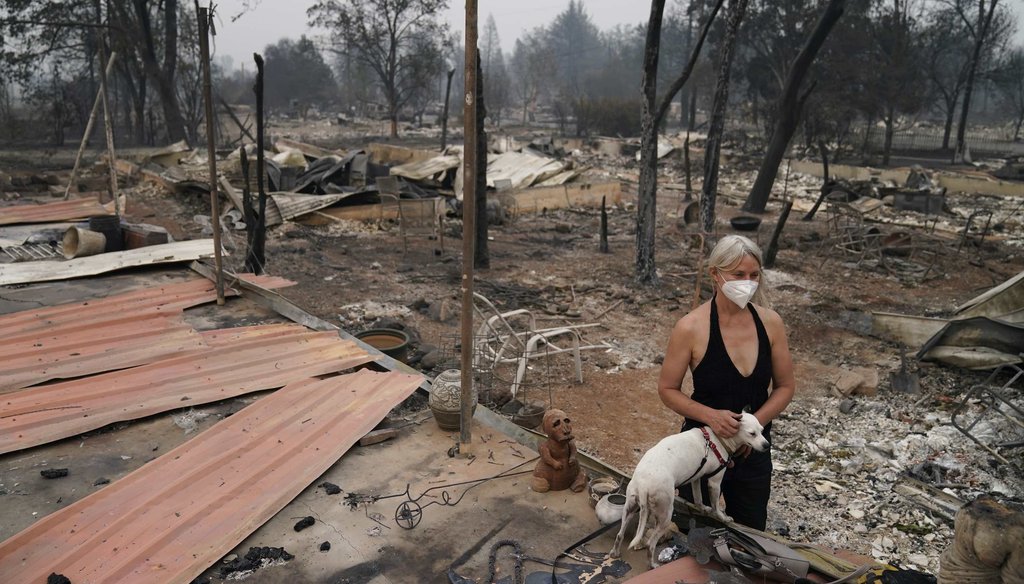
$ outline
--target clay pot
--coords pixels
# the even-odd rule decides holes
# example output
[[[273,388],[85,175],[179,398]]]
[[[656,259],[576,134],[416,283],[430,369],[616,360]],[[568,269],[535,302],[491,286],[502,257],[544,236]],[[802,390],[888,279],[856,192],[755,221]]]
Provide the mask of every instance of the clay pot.
[[[595,507],[595,512],[600,522],[604,525],[608,525],[622,518],[622,513],[623,507],[626,501],[626,496],[618,493],[611,493],[602,497]]]
[[[590,481],[589,485],[590,505],[592,508],[596,508],[597,503],[603,498],[608,495],[617,492],[620,487],[619,482],[615,479],[611,477],[599,477]]]
[[[428,404],[440,428],[451,431],[460,430],[461,400],[461,371],[457,369],[449,369],[438,375],[432,383]],[[472,409],[474,413],[477,403],[477,393],[474,385],[472,396]]]

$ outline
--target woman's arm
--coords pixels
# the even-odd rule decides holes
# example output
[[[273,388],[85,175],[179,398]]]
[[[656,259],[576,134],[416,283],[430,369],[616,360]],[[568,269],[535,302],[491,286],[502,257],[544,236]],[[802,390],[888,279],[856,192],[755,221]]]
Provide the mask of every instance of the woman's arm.
[[[727,410],[717,410],[696,402],[682,392],[682,383],[689,368],[692,355],[693,339],[696,331],[692,328],[697,320],[693,318],[694,312],[679,320],[673,328],[660,373],[658,384],[659,395],[664,404],[677,413],[685,417],[705,424],[717,435],[723,437],[731,437],[739,430],[739,415]]]
[[[765,323],[772,347],[772,390],[767,400],[754,414],[763,426],[772,420],[788,406],[795,393],[795,379],[792,360],[788,344],[785,327],[780,316],[775,311],[765,310]]]

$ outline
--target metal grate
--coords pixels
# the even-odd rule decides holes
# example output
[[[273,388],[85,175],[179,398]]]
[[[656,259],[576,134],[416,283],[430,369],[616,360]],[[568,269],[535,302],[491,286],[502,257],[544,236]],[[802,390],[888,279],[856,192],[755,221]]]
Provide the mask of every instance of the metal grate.
[[[1024,445],[1024,409],[1020,406],[1024,389],[1024,369],[1016,365],[1005,365],[995,369],[983,383],[973,386],[965,395],[951,417],[951,424],[1002,462],[1009,463],[1008,459],[1003,455]]]
[[[4,253],[13,262],[20,262],[59,259],[63,259],[63,247],[61,242],[57,242],[50,244],[26,244],[18,246],[8,246],[3,248]]]

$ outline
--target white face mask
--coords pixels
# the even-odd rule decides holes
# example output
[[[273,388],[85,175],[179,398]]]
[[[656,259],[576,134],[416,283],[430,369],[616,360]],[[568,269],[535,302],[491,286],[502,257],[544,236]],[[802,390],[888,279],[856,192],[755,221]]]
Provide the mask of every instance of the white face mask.
[[[721,288],[726,297],[741,308],[745,308],[757,290],[758,282],[751,280],[734,280],[732,281],[724,281]]]

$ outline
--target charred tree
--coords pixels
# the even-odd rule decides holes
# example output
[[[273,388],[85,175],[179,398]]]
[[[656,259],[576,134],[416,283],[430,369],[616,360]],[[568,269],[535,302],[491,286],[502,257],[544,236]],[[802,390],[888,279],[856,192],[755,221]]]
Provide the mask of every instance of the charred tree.
[[[476,233],[474,261],[474,269],[486,269],[490,268],[488,241],[488,211],[486,186],[487,162],[487,141],[484,120],[486,116],[486,109],[484,101],[484,81],[480,58],[478,51],[476,69],[476,94],[477,98],[475,106],[477,139],[476,146],[475,201]]]
[[[647,285],[656,283],[655,246],[657,164],[657,129],[665,118],[675,95],[679,92],[691,75],[711,24],[724,1],[718,0],[705,23],[700,36],[684,69],[662,97],[661,102],[657,103],[657,71],[660,49],[660,36],[665,0],[653,0],[651,8],[645,45],[642,86],[640,169],[638,192],[635,268],[635,279],[637,283]]]
[[[954,164],[964,157],[965,149],[965,137],[966,127],[975,80],[981,57],[983,48],[988,36],[993,18],[997,8],[998,0],[990,0],[986,12],[985,5],[985,0],[978,0],[978,8],[977,23],[975,28],[973,53],[969,65],[965,84],[957,133],[956,146],[953,160]]]
[[[763,213],[770,195],[772,187],[777,176],[779,166],[791,139],[797,128],[803,107],[813,90],[813,85],[801,94],[800,89],[818,52],[845,10],[846,0],[830,0],[810,36],[791,66],[783,92],[776,107],[775,123],[765,155],[750,193],[743,207],[747,212]]]
[[[441,122],[442,127],[441,132],[441,136],[440,151],[443,152],[446,148],[448,125],[448,121],[451,87],[455,69],[453,67],[447,71],[447,80],[443,110]]]
[[[802,219],[804,221],[809,221],[813,219],[825,197],[831,192],[832,181],[830,179],[828,155],[828,150],[823,140],[819,140],[818,145],[819,151],[822,158],[823,172],[823,183],[820,189],[819,196],[810,210]]]
[[[748,0],[735,0],[730,3],[727,27],[721,51],[718,76],[709,126],[704,163],[704,176],[700,206],[701,231],[705,234],[714,233],[715,213],[719,161],[725,118],[725,112],[728,100],[729,79],[738,30],[747,9]],[[707,246],[708,242],[706,238],[703,246]]]
[[[258,209],[246,263],[247,268],[250,272],[258,275],[264,273],[264,268],[266,264],[265,251],[266,225],[266,202],[267,196],[264,183],[266,176],[264,153],[264,62],[261,55],[254,53],[257,72],[254,90],[256,97],[256,137]]]
[[[660,36],[665,0],[652,0],[645,45],[642,84],[642,96],[640,166],[638,192],[635,269],[635,280],[641,284],[653,284],[657,282],[655,259],[656,194],[657,172],[657,121],[655,110],[657,83],[657,72],[660,49]]]
[[[178,29],[178,0],[166,0],[159,8],[162,12],[163,31],[154,30],[150,8],[150,3],[145,0],[130,0],[134,14],[130,15],[126,8],[127,0],[110,3],[119,21],[132,32],[132,42],[137,48],[137,54],[142,64],[142,69],[156,91],[162,108],[168,141],[177,142],[186,138],[186,122],[180,106],[176,88]],[[158,56],[156,45],[158,39],[162,39],[162,64]]]

